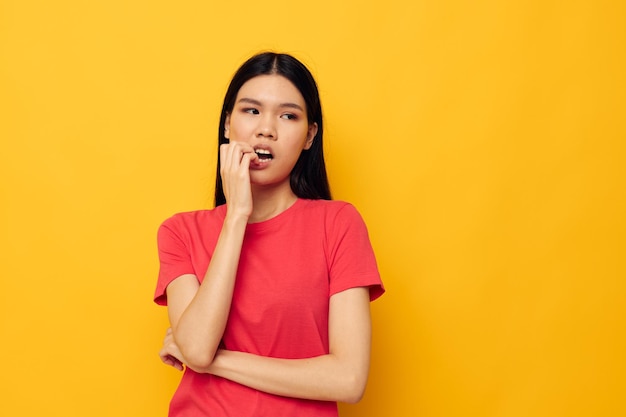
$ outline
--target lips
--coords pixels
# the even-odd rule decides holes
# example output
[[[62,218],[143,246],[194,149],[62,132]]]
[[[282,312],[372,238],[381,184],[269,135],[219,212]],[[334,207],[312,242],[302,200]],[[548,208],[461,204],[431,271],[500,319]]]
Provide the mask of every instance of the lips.
[[[266,145],[258,144],[260,145],[254,146],[254,150],[258,157],[258,161],[262,162],[266,162],[274,158],[271,149]]]
[[[258,156],[259,160],[266,160],[273,159],[273,156],[269,150],[265,149],[255,149],[255,152]]]

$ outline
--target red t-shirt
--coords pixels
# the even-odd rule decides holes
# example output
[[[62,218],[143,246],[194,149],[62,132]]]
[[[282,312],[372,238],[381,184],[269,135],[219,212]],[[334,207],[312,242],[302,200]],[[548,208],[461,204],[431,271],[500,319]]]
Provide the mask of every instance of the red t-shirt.
[[[247,225],[236,280],[231,309],[222,342],[226,349],[271,357],[298,359],[317,356],[329,353],[328,328],[329,298],[334,294],[350,288],[366,286],[370,288],[370,299],[374,300],[384,292],[365,224],[356,209],[347,202],[298,199],[292,206],[277,216],[266,221]],[[338,416],[336,403],[283,397],[261,392],[222,378],[186,369],[170,405],[170,416],[309,417]],[[174,279],[184,274],[193,274],[202,282],[214,249],[227,211],[224,205],[214,209],[177,214],[165,221],[158,231],[160,268],[155,297],[156,304],[167,305],[165,288]]]

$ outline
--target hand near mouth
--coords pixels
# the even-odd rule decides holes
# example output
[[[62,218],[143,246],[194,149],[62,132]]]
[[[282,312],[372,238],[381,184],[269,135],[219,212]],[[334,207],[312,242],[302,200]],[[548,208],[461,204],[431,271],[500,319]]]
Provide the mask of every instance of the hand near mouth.
[[[220,146],[220,173],[222,180],[223,189],[226,200],[229,213],[240,214],[249,217],[252,212],[252,199],[249,168],[252,162],[256,162],[259,158],[254,149],[248,144],[234,141]]]

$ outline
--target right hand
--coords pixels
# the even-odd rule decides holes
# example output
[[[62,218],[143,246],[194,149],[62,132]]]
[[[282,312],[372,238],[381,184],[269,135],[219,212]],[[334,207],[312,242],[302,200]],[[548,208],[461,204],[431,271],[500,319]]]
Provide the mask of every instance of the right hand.
[[[220,173],[222,180],[222,185],[229,213],[238,214],[248,217],[251,215],[253,207],[249,170],[250,166],[250,162],[259,158],[250,145],[241,142],[231,141],[231,143],[220,145]]]

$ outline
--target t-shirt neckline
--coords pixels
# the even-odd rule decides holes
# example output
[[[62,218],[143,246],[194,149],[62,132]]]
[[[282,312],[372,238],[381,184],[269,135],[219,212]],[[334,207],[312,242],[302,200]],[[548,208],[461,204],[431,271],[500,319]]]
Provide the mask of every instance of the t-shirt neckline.
[[[273,217],[269,219],[259,222],[252,223],[248,223],[246,227],[246,234],[253,233],[265,232],[269,230],[273,230],[279,227],[283,224],[305,203],[305,199],[297,198],[295,202],[284,210]]]

